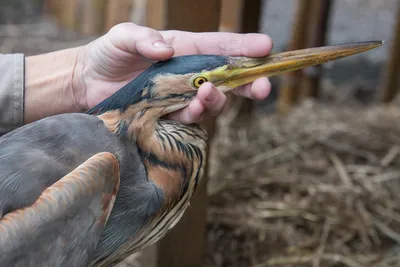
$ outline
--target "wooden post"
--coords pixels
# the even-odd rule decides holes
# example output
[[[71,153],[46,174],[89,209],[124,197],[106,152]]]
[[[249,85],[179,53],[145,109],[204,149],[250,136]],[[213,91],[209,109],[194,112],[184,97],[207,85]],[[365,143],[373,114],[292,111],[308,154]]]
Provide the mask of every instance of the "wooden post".
[[[191,205],[186,212],[178,224],[161,240],[156,245],[157,266],[164,267],[198,267],[202,266],[205,235],[207,196],[207,180],[208,164],[206,164],[203,181],[198,187],[191,201]],[[220,18],[220,0],[148,0],[146,16],[147,26],[160,30],[166,29],[180,30],[196,32],[218,31]],[[215,120],[209,117],[204,120],[209,136],[209,143],[213,136],[215,131]]]
[[[146,23],[146,12],[147,0],[130,0],[133,2],[132,5],[132,11],[130,16],[131,16],[130,20],[134,23],[138,25],[145,25]]]
[[[243,8],[244,0],[221,0],[221,9],[220,20],[219,31],[228,32],[239,32],[241,29]]]
[[[133,1],[131,0],[108,0],[107,6],[106,17],[105,27],[104,31],[106,32],[110,30],[114,25],[124,22],[126,22],[130,21],[131,17],[131,13],[133,6]]]
[[[381,101],[385,103],[391,102],[398,92],[400,87],[398,75],[400,75],[400,4],[398,4],[397,17],[396,15],[397,21],[395,27],[393,31],[393,39],[391,44],[391,48],[388,54],[388,60],[383,72],[381,84],[380,88],[381,96]]]
[[[297,2],[297,12],[295,20],[293,26],[293,32],[288,48],[290,50],[300,49],[305,47],[305,43],[307,32],[308,23],[310,15],[311,5],[311,0],[303,0]],[[302,70],[298,70],[282,75],[282,83],[279,90],[279,96],[278,103],[280,112],[284,112],[288,111],[289,107],[294,104],[297,100],[299,95],[299,88],[301,80],[302,74]]]
[[[74,31],[77,29],[78,25],[77,21],[78,13],[77,13],[79,1],[77,0],[71,0],[69,1],[60,1],[59,6],[61,6],[61,10],[60,17],[62,24],[65,27],[69,30]]]
[[[44,15],[54,16],[56,14],[57,10],[57,4],[55,0],[44,0],[43,4],[43,8],[42,10]]]
[[[78,22],[77,20],[78,16],[78,12],[77,12],[79,4],[79,0],[64,1],[60,0],[45,0],[43,4],[43,9],[44,13],[53,17],[54,17],[58,24],[63,26],[72,31],[76,30],[78,26]]]
[[[218,31],[219,26],[220,8],[220,0],[195,0],[191,1],[183,0],[167,0],[167,4],[166,9],[167,13],[166,22],[166,29],[184,30],[196,32],[211,31]]]
[[[62,2],[59,0],[45,0],[43,5],[44,13],[56,19],[59,24],[60,22],[60,16],[62,8]]]
[[[164,30],[166,27],[166,1],[168,0],[147,0],[146,9],[146,17],[145,15],[146,26],[158,30]]]
[[[240,27],[240,31],[238,32],[245,33],[250,33],[259,32],[259,25],[261,17],[262,4],[262,0],[254,0],[250,1],[245,1],[242,11],[242,16],[240,22],[241,22]],[[238,114],[238,119],[250,119],[255,107],[255,102],[251,99],[240,97],[236,97],[236,101],[241,101],[241,103]]]
[[[307,47],[316,47],[325,45],[326,34],[328,30],[328,25],[332,3],[332,0],[313,0],[312,7],[312,15],[310,20],[308,34]],[[305,97],[317,97],[321,78],[323,69],[322,65],[316,65],[302,70],[303,74],[301,87],[301,91]]]
[[[262,0],[243,1],[245,0],[222,0],[221,14],[220,23],[220,31],[225,31],[246,33],[250,33],[259,32],[259,25],[261,16],[262,4]],[[238,114],[238,119],[249,119],[254,109],[254,101],[250,99],[239,97],[232,97],[231,102],[240,102],[240,106]]]
[[[91,36],[92,35],[96,35],[103,34],[104,32],[105,17],[107,6],[107,0],[80,0],[82,9],[81,24],[80,32],[85,35]]]
[[[239,32],[241,29],[242,17],[242,13],[244,0],[221,0],[221,9],[220,18],[219,31],[224,32]],[[236,97],[232,93],[227,94],[227,99],[226,104],[222,113],[225,114],[234,104],[234,103],[243,100]]]
[[[259,25],[261,17],[262,4],[262,0],[253,0],[251,1],[245,1],[243,8],[241,22],[241,27],[240,32],[245,33],[258,32],[259,30]]]

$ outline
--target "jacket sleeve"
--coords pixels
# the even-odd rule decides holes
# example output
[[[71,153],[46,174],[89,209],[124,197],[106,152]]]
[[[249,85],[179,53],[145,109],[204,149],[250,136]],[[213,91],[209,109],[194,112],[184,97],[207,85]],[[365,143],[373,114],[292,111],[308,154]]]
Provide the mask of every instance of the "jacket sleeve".
[[[24,102],[24,54],[0,54],[0,136],[18,127],[22,126],[23,122]]]

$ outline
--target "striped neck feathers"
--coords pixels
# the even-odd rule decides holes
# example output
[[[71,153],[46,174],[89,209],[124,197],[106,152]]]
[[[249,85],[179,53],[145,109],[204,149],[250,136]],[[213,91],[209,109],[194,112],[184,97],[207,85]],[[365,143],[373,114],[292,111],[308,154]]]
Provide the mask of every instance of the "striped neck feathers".
[[[166,197],[165,204],[170,207],[174,206],[181,199],[186,196],[190,198],[203,175],[206,154],[207,152],[207,132],[200,126],[195,124],[189,125],[185,125],[178,122],[170,120],[158,119],[161,108],[147,108],[138,103],[137,105],[133,105],[124,112],[114,111],[107,112],[98,116],[112,132],[120,138],[132,142],[136,142],[141,157],[147,172],[148,179],[153,181],[156,185],[162,189]]]

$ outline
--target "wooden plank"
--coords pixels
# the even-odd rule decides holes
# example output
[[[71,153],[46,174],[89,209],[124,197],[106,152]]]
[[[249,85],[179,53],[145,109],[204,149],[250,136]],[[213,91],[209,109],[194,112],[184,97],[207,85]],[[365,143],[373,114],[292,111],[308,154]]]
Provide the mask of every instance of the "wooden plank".
[[[54,17],[57,23],[63,27],[65,27],[69,30],[73,31],[77,29],[78,24],[77,19],[78,15],[77,10],[79,4],[79,0],[64,1],[60,0],[46,0],[43,6],[44,12],[48,15]]]
[[[78,16],[78,10],[79,0],[71,0],[67,1],[61,1],[62,8],[61,19],[62,22],[65,27],[70,30],[73,31],[77,30],[78,26],[77,20]]]
[[[207,192],[207,183],[209,167],[209,156],[207,156],[203,180],[199,185],[191,201],[191,205],[187,210],[178,224],[161,240],[157,243],[157,267],[184,267],[189,266],[194,267],[198,267],[202,266],[203,260],[203,254],[206,234],[205,230],[206,224]],[[205,119],[204,126],[207,128],[209,137],[208,142],[209,148],[208,154],[211,150],[210,143],[216,132],[216,127],[215,119],[209,117]]]
[[[44,15],[53,16],[56,10],[55,5],[55,1],[53,0],[44,0],[43,2],[42,11]]]
[[[58,21],[56,22],[60,22],[60,17],[61,6],[60,8],[61,1],[57,0],[45,0],[43,6],[43,13],[54,18]]]
[[[240,22],[241,22],[239,32],[244,33],[250,33],[259,32],[262,7],[262,0],[253,0],[251,1],[245,1],[245,4],[243,6]],[[255,108],[255,102],[251,99],[240,97],[236,97],[236,101],[241,101],[241,104],[238,113],[237,119],[242,120],[247,120],[251,118]]]
[[[238,32],[245,33],[250,33],[259,32],[259,26],[262,8],[262,0],[256,0],[248,1],[240,0],[222,0],[221,5],[222,5],[221,10],[220,26],[219,27],[220,31]],[[233,96],[229,93],[229,102],[234,105],[234,103],[239,104],[239,110],[236,119],[243,120],[249,119],[254,110],[255,103],[253,100],[245,98]]]
[[[157,266],[164,267],[198,267],[202,266],[203,253],[205,238],[206,213],[207,199],[207,178],[208,164],[206,164],[204,177],[202,183],[199,184],[190,206],[178,224],[161,240],[157,244]],[[147,26],[158,29],[179,30],[197,32],[218,31],[221,5],[219,0],[194,0],[190,1],[184,0],[148,0],[148,9],[146,15]],[[205,121],[209,134],[210,141],[215,131],[215,120],[211,118],[206,118]]]
[[[220,20],[219,31],[228,32],[238,32],[241,30],[242,26],[242,13],[244,2],[244,0],[221,0],[221,9]]]
[[[242,17],[244,0],[221,0],[221,7],[220,20],[219,31],[224,32],[237,32],[241,31]],[[229,111],[232,106],[236,106],[235,104],[239,103],[239,101],[241,106],[243,100],[230,93],[227,95],[227,99],[226,104],[222,113],[222,115]]]
[[[312,7],[313,12],[310,20],[308,34],[307,47],[313,47],[324,46],[326,41],[326,35],[328,31],[328,24],[330,16],[331,7],[333,3],[333,0],[313,0]],[[321,78],[323,73],[323,65],[316,65],[303,70],[303,75],[301,87],[301,91],[305,97],[317,97]]]
[[[392,101],[398,92],[400,88],[400,79],[398,78],[400,74],[400,3],[398,3],[398,8],[396,16],[397,20],[396,24],[393,30],[393,38],[391,43],[391,47],[388,54],[388,60],[385,67],[382,75],[380,88],[381,96],[381,100],[384,104]]]
[[[205,229],[206,223],[207,191],[207,175],[205,174],[202,183],[200,183],[191,201],[191,206],[189,207],[180,221],[157,245],[157,267],[184,267],[189,266],[198,267],[202,266],[205,237],[206,235]],[[209,157],[207,157],[207,162],[205,172],[208,173],[208,161]],[[210,121],[209,122],[210,127],[215,127],[214,123]]]
[[[146,26],[157,30],[164,30],[166,27],[166,1],[168,0],[147,0],[146,7],[146,12],[145,21]]]
[[[104,33],[105,16],[107,7],[107,0],[80,0],[82,12],[80,33],[84,35],[90,36],[99,35]]]
[[[291,39],[289,43],[288,50],[292,50],[304,48],[305,44],[309,19],[311,16],[310,8],[311,4],[311,0],[303,0],[297,2],[297,7],[296,16],[293,25],[293,31]],[[302,70],[292,72],[288,73],[281,76],[282,83],[279,90],[278,108],[280,112],[287,112],[291,106],[297,102],[299,94],[299,89],[302,76]]]
[[[130,0],[133,2],[133,6],[130,20],[134,23],[138,25],[145,25],[146,23],[146,12],[147,0]]]
[[[131,14],[133,6],[133,1],[131,0],[107,0],[107,5],[105,27],[104,31],[106,32],[110,30],[111,28],[117,24],[124,22],[129,22],[131,19]]]
[[[221,5],[220,0],[194,0],[190,1],[184,0],[166,0],[166,29],[183,30],[195,32],[212,31],[218,31],[219,26],[220,10]]]
[[[262,5],[263,1],[259,0],[254,0],[250,1],[245,1],[243,8],[241,22],[241,27],[240,32],[245,33],[258,32],[259,30],[259,25],[261,17]]]

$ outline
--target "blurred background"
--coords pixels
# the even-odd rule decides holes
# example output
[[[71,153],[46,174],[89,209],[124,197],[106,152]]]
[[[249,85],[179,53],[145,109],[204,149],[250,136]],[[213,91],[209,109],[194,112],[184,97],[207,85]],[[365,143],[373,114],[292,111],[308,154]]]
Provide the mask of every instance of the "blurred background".
[[[68,1],[46,0],[0,0],[0,53],[23,53],[28,56],[86,44],[105,33],[115,24],[128,21],[160,30],[171,29],[198,31],[260,32],[270,35],[274,42],[274,52],[359,41],[385,40],[385,45],[377,49],[312,68],[271,78],[273,86],[271,96],[265,101],[251,101],[229,96],[229,102],[224,113],[208,125],[211,134],[209,163],[204,190],[199,190],[191,207],[177,226],[166,238],[140,255],[136,255],[118,266],[206,266],[210,267],[235,266],[321,266],[350,267],[373,266],[400,266],[400,128],[399,123],[400,113],[398,97],[400,66],[400,1],[396,0],[192,0],[72,0]]]

